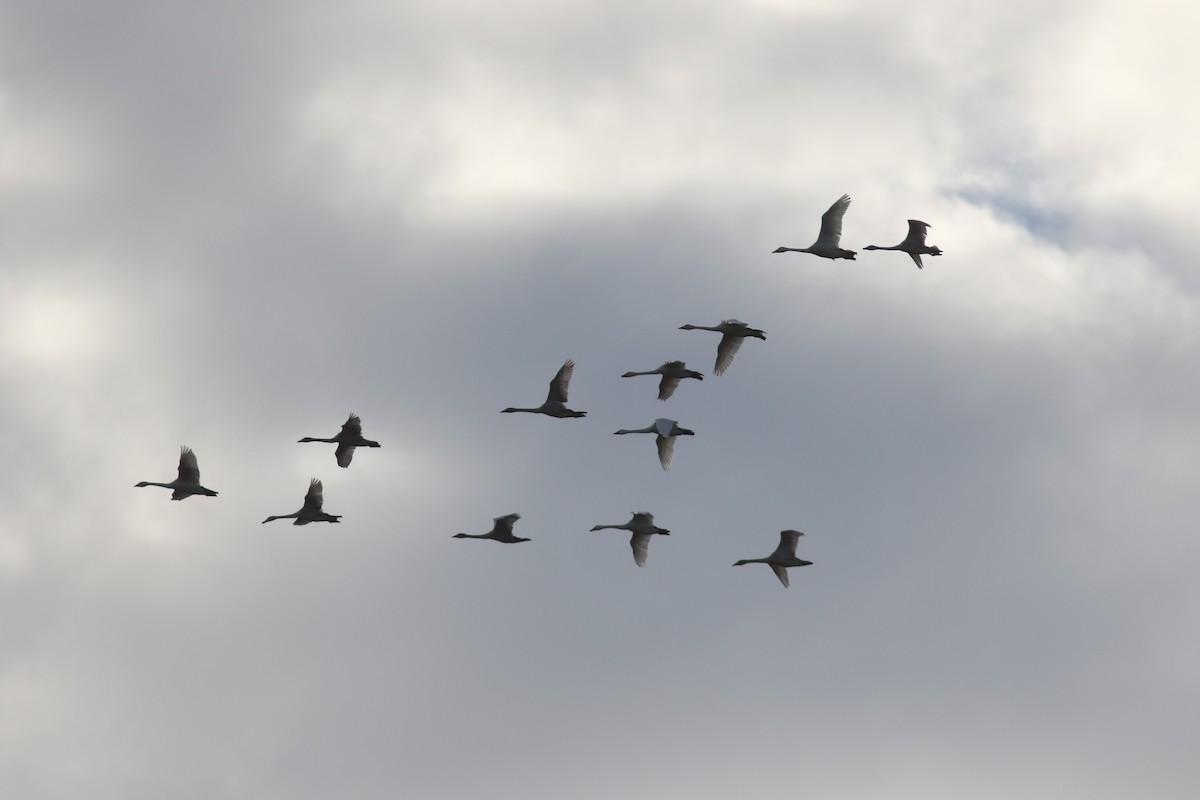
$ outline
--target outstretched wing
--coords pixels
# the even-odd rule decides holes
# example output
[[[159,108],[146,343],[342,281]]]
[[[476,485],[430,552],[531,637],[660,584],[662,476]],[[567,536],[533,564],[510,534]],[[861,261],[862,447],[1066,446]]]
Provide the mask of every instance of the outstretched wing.
[[[673,461],[675,438],[674,436],[664,436],[660,434],[656,436],[656,441],[660,463],[664,470],[669,470]]]
[[[313,513],[317,513],[321,512],[323,504],[323,488],[322,483],[319,479],[313,478],[310,482],[310,486],[306,494],[303,507],[303,512]],[[295,524],[302,524],[298,522]]]
[[[839,247],[842,230],[842,220],[851,201],[849,194],[844,194],[822,215],[820,231],[817,240],[817,244],[833,247]]]
[[[771,567],[775,574],[786,589],[790,586],[788,574],[786,568],[775,564],[770,564]]]
[[[514,523],[520,518],[519,513],[513,513],[500,517],[494,518],[494,526],[492,530],[492,534],[503,534],[512,535]]]
[[[635,562],[640,567],[644,567],[648,558],[648,551],[651,534],[638,533],[634,533],[631,538],[630,542]]]
[[[793,530],[782,530],[780,536],[780,543],[775,554],[795,558],[799,537],[803,535],[801,532]]]
[[[357,438],[361,436],[362,430],[361,420],[358,415],[351,413],[346,423],[344,423],[341,429],[341,433],[343,437],[352,438]]]
[[[919,220],[911,219],[907,221],[909,226],[908,234],[902,245],[915,245],[921,247],[925,246],[927,231],[930,226],[929,224]]]
[[[661,378],[659,386],[658,399],[664,401],[671,397],[674,392],[681,382],[681,378],[677,376],[665,375]]]
[[[732,335],[727,333],[723,335],[718,347],[717,356],[713,372],[717,375],[722,375],[728,368],[742,344],[744,337]]]
[[[341,441],[335,451],[335,455],[337,463],[340,467],[347,468],[350,464],[352,460],[356,445]],[[342,430],[345,431],[345,425]]]
[[[550,384],[548,396],[548,402],[566,403],[568,399],[569,384],[572,377],[575,365],[573,360],[568,359],[559,370]]]
[[[194,453],[189,447],[183,446],[181,449],[181,454],[178,469],[178,480],[180,483],[199,484],[200,476],[197,459]]]

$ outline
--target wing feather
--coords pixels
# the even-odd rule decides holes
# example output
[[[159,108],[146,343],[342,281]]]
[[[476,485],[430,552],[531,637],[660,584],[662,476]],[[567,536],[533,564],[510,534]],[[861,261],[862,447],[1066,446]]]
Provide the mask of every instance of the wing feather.
[[[648,558],[648,551],[651,534],[638,533],[634,533],[631,538],[630,542],[635,562],[640,567],[644,567]]]
[[[673,461],[675,438],[674,436],[664,436],[660,434],[656,436],[656,441],[660,463],[664,470],[669,470]]]
[[[501,517],[495,518],[492,533],[502,533],[512,535],[514,524],[520,517],[520,513],[513,513]]]
[[[362,430],[361,420],[358,415],[351,413],[346,423],[344,423],[341,430],[343,435],[352,438],[356,438],[361,436]]]
[[[200,479],[200,475],[196,456],[191,448],[185,446],[181,448],[181,454],[178,469],[178,480],[182,483],[198,484]]]
[[[727,333],[723,335],[718,347],[717,356],[714,368],[714,374],[721,375],[728,369],[742,344],[744,337],[732,335]]]
[[[568,399],[569,384],[573,375],[575,364],[573,360],[568,359],[559,370],[550,384],[548,396],[548,401],[562,403],[566,403]]]
[[[305,497],[303,509],[306,512],[317,513],[321,512],[323,504],[323,489],[322,482],[318,479],[314,478],[310,480],[310,485]]]
[[[903,244],[907,245],[914,244],[923,247],[925,246],[927,231],[930,225],[919,220],[910,219],[908,221],[909,229],[908,234]]]
[[[820,231],[816,243],[836,248],[840,246],[840,239],[842,232],[842,220],[851,201],[849,194],[844,194],[822,215]]]

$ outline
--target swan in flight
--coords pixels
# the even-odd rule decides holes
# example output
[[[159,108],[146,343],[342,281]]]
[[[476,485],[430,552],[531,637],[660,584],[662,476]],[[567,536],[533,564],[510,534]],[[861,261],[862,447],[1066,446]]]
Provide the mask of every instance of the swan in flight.
[[[355,449],[360,446],[376,448],[380,446],[378,442],[365,439],[362,435],[362,428],[361,421],[358,415],[351,413],[347,421],[342,427],[340,432],[333,437],[329,438],[305,437],[299,440],[299,443],[315,442],[334,443],[338,445],[335,452],[336,461],[340,467],[346,468],[350,465]]]
[[[840,248],[840,240],[842,232],[842,221],[851,201],[849,194],[843,194],[822,216],[819,234],[814,244],[807,248],[778,247],[773,253],[779,253],[791,251],[809,253],[825,258],[855,260],[855,251]]]
[[[713,372],[717,375],[722,375],[727,370],[740,347],[744,338],[753,337],[766,340],[765,333],[761,330],[750,328],[746,323],[733,319],[723,320],[718,326],[700,326],[688,324],[681,326],[680,330],[705,330],[719,332],[723,334],[722,338],[718,345],[717,356]]]
[[[645,512],[633,512],[631,520],[623,525],[596,525],[590,530],[595,531],[607,529],[617,529],[630,531],[632,534],[630,542],[635,562],[640,567],[644,567],[648,557],[648,549],[651,536],[656,534],[661,535],[669,535],[669,530],[663,529],[654,525],[653,514]]]
[[[342,515],[334,515],[326,513],[322,510],[323,502],[323,488],[320,480],[313,478],[305,497],[303,507],[298,511],[291,514],[268,516],[262,524],[279,519],[294,519],[293,525],[303,525],[313,522],[325,522],[338,523]]]
[[[678,435],[694,435],[694,431],[680,427],[677,421],[660,417],[651,425],[641,429],[623,429],[616,431],[614,435],[621,435],[633,433],[655,433],[659,459],[664,470],[669,470],[673,460],[675,440]]]
[[[703,380],[703,374],[696,371],[687,369],[684,361],[667,361],[657,369],[648,371],[630,371],[623,374],[623,378],[647,375],[662,375],[659,385],[658,399],[665,401],[672,396],[682,379],[687,378]]]
[[[938,257],[944,253],[936,246],[926,246],[927,230],[932,226],[919,220],[908,219],[909,230],[907,237],[899,245],[888,247],[869,245],[864,250],[894,250],[908,253],[919,269],[923,267],[921,255],[925,254]]]
[[[539,413],[558,418],[574,418],[586,416],[587,412],[570,410],[565,405],[568,399],[569,384],[572,377],[575,365],[573,360],[568,359],[558,371],[550,384],[547,399],[543,404],[535,408],[521,408],[511,407],[503,409],[501,413],[525,412],[530,413]]]
[[[810,565],[814,562],[801,559],[796,556],[798,539],[805,534],[794,530],[783,530],[780,534],[780,544],[772,554],[764,558],[739,560],[732,565],[737,566],[752,563],[764,563],[770,565],[773,571],[785,588],[789,587],[788,567],[798,567]]]
[[[495,518],[493,528],[489,532],[482,534],[457,533],[451,538],[465,538],[490,539],[505,543],[514,543],[530,541],[530,539],[514,536],[513,531],[514,524],[520,517],[519,513],[514,513]]]
[[[197,459],[193,451],[188,446],[182,446],[177,477],[174,481],[166,483],[142,481],[134,485],[136,489],[148,486],[155,486],[173,489],[171,500],[180,500],[193,495],[217,496],[217,492],[206,488],[200,485],[200,474]]]

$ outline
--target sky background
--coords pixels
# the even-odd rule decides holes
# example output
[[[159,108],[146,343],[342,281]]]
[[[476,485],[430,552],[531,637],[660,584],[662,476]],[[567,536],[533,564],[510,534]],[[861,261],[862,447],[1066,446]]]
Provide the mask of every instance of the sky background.
[[[0,797],[44,799],[604,798],[1193,799],[1200,783],[1200,645],[1196,477],[1200,472],[1200,290],[1195,233],[1200,12],[1185,4],[1106,2],[511,2],[116,2],[0,2],[0,411]],[[862,253],[853,263],[771,250],[812,244],[822,211],[847,191],[843,247],[896,244],[916,217],[946,254],[917,271],[904,253]],[[711,376],[718,335],[677,329],[732,317],[767,331],[767,341],[748,340],[725,376]],[[565,358],[578,362],[568,403],[587,419],[498,414],[504,406],[536,406]],[[335,466],[332,445],[296,444],[301,436],[332,436],[352,410],[381,449],[360,450],[348,471]],[[171,502],[167,491],[133,483],[171,480],[184,443],[219,497]],[[785,527],[807,532],[787,591],[762,564],[730,569],[733,560],[768,555]],[[667,529],[638,570],[623,532],[588,532],[639,510]],[[664,473],[650,437],[611,435],[665,415],[692,429]],[[259,522],[298,509],[310,477],[321,477],[335,526]],[[620,379],[674,358],[708,375],[660,403],[654,378]],[[453,540],[516,511],[525,545]]]

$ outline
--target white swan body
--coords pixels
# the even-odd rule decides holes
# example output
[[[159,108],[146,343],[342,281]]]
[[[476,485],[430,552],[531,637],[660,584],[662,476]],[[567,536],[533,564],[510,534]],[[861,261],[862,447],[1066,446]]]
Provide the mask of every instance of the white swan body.
[[[732,565],[737,566],[752,563],[764,563],[770,565],[775,574],[785,588],[789,587],[787,568],[811,565],[813,562],[801,559],[796,556],[798,539],[805,534],[794,530],[783,530],[780,534],[780,543],[772,554],[764,558],[739,560]]]
[[[633,512],[631,520],[625,524],[617,525],[595,525],[590,531],[597,531],[607,529],[629,530],[632,534],[630,542],[635,562],[639,567],[644,567],[648,558],[648,549],[651,536],[656,535],[669,535],[670,531],[654,525],[653,514],[646,512]]]
[[[575,365],[573,360],[567,360],[558,371],[550,384],[546,401],[541,405],[535,408],[510,407],[503,409],[501,413],[512,413],[516,412],[537,413],[559,418],[576,418],[586,416],[587,412],[570,410],[565,405],[568,399],[569,385]]]
[[[703,380],[703,374],[686,368],[685,361],[667,361],[657,369],[648,371],[631,371],[623,373],[622,378],[647,375],[662,375],[659,385],[658,399],[664,401],[670,398],[683,378],[689,378]]]
[[[840,248],[840,240],[842,232],[842,220],[851,201],[849,194],[843,194],[822,216],[819,234],[814,244],[807,248],[779,247],[773,253],[792,252],[800,252],[813,254],[825,258],[855,260],[856,251]]]
[[[723,321],[717,326],[702,326],[687,324],[680,327],[681,330],[704,330],[718,332],[723,334],[718,346],[717,355],[713,371],[717,375],[722,375],[730,366],[744,339],[750,337],[766,340],[765,333],[761,330],[750,328],[747,323],[732,318]]]
[[[918,268],[923,268],[921,255],[941,256],[944,252],[936,246],[926,245],[926,237],[930,224],[918,220],[908,219],[909,231],[904,241],[897,245],[889,247],[870,245],[863,248],[867,250],[893,250],[908,253]]]
[[[664,470],[669,470],[673,460],[675,440],[680,435],[694,435],[694,431],[683,428],[674,420],[663,418],[658,418],[651,425],[641,429],[623,429],[616,431],[613,435],[621,435],[633,433],[656,433],[656,442],[660,463]]]

